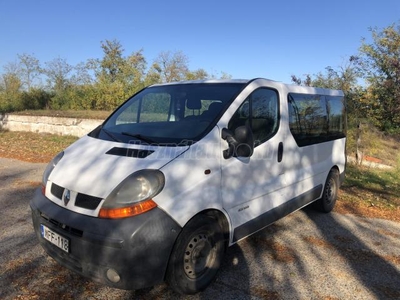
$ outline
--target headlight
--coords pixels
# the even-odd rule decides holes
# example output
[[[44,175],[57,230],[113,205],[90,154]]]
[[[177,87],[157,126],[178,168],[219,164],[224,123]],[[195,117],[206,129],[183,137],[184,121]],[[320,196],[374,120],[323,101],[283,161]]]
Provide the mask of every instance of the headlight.
[[[42,189],[43,195],[49,177],[54,168],[58,163],[60,161],[64,154],[64,151],[62,151],[55,156],[47,166],[43,174],[42,181]]]
[[[163,173],[158,170],[141,170],[130,175],[117,186],[105,200],[99,213],[99,217],[104,218],[122,218],[137,215],[156,207],[156,203],[151,199],[163,190],[165,182],[165,178]]]

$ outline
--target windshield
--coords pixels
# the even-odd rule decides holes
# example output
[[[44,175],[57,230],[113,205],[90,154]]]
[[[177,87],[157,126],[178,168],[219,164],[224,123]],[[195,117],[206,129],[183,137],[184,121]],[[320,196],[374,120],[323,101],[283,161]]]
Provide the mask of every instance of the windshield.
[[[211,130],[231,102],[244,87],[245,83],[194,83],[190,84],[159,85],[147,88],[136,94],[115,111],[95,134],[97,138],[122,142],[130,142],[163,145],[190,143],[196,142]]]

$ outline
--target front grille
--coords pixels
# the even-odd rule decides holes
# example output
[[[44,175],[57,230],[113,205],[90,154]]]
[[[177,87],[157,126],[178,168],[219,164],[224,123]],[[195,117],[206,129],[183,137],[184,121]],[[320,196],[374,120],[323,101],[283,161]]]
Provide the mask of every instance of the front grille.
[[[95,210],[98,206],[102,200],[102,198],[100,198],[80,193],[78,193],[76,197],[75,204],[75,206],[80,207],[86,209]],[[65,189],[62,187],[54,183],[52,183],[51,188],[51,194],[61,200],[62,200],[63,194]]]
[[[63,191],[64,193],[64,188],[54,183],[52,183],[51,188],[51,193],[56,197],[59,199],[62,199]]]
[[[58,221],[54,219],[50,218],[46,215],[42,213],[40,213],[41,217],[55,226],[60,229],[68,233],[72,234],[76,236],[81,237],[83,236],[83,231],[69,226]]]
[[[79,193],[76,198],[75,202],[75,206],[81,207],[82,208],[89,209],[93,210],[96,209],[100,202],[101,202],[102,198],[94,197],[92,196]]]

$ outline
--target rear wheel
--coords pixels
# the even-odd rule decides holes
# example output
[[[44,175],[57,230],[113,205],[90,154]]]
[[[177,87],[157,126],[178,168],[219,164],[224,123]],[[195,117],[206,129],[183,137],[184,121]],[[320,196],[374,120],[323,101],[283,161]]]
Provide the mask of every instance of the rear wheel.
[[[215,278],[221,263],[224,253],[224,243],[222,231],[220,226],[216,220],[210,217],[202,215],[194,218],[184,227],[174,246],[169,263],[167,273],[167,281],[173,290],[181,294],[193,294],[205,289]]]
[[[338,170],[334,169],[332,169],[329,173],[326,181],[322,197],[314,203],[316,207],[319,211],[323,212],[328,213],[334,208],[338,195],[339,185],[339,174]]]

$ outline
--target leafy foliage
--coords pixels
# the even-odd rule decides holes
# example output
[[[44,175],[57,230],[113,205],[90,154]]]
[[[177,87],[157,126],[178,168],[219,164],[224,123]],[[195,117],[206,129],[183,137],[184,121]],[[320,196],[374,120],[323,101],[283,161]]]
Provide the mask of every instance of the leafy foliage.
[[[315,75],[306,74],[304,79],[292,74],[292,82],[301,85],[338,89],[344,90],[346,96],[349,119],[351,125],[367,120],[382,130],[387,132],[400,133],[400,26],[394,24],[380,31],[376,28],[370,30],[373,38],[373,43],[369,44],[364,39],[357,56],[351,56],[349,60],[342,66],[336,69],[327,66],[325,73],[319,73]],[[364,84],[360,86],[359,81],[364,79]]]
[[[206,79],[214,76],[207,73],[204,69],[190,70],[188,66],[189,59],[182,51],[162,51],[149,68],[142,49],[125,56],[123,47],[119,41],[115,40],[100,41],[103,52],[103,57],[98,59],[89,59],[74,66],[70,65],[66,59],[59,57],[42,64],[31,54],[24,54],[18,55],[18,61],[4,65],[4,73],[0,75],[0,111],[17,111],[27,109],[54,109],[99,110],[112,110],[130,96],[146,86],[158,83],[185,80]],[[222,72],[222,77],[227,78],[228,74]],[[48,83],[42,86],[43,81]]]
[[[380,31],[376,29],[371,29],[372,37],[374,42],[368,45],[364,40],[360,49],[362,61],[360,66],[369,85],[367,92],[369,96],[370,104],[374,111],[374,117],[377,123],[382,129],[387,131],[396,130],[400,131],[400,26],[394,24]]]

